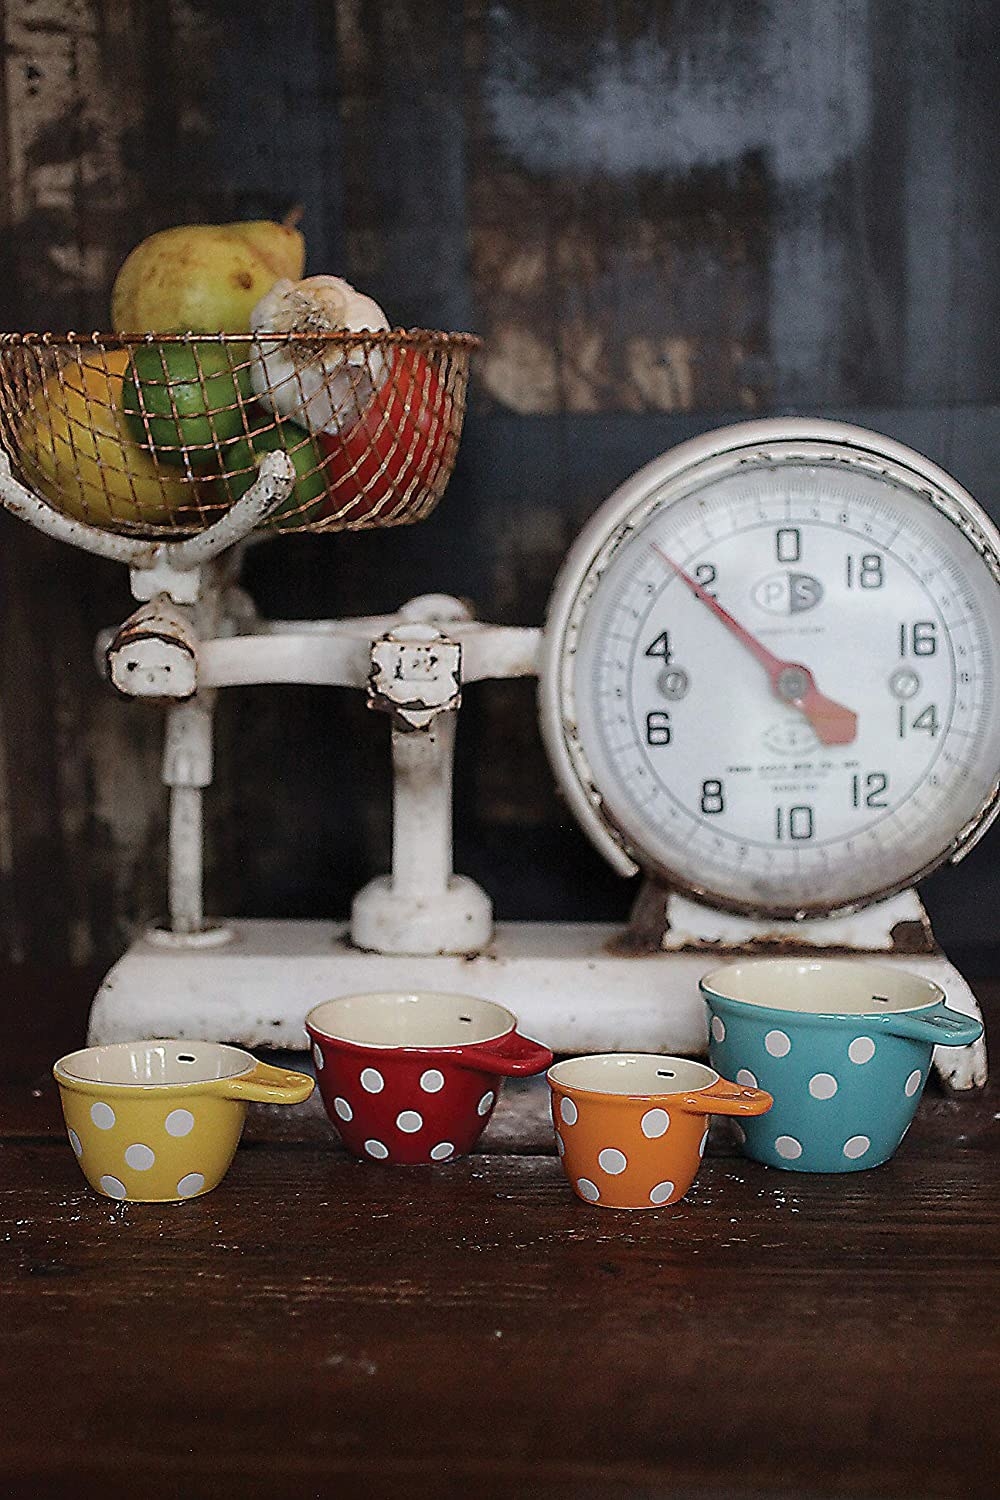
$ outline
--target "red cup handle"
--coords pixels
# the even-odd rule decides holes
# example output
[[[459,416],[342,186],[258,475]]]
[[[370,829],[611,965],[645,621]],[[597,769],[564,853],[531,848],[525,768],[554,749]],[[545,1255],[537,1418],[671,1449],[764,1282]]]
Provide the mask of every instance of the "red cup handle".
[[[479,1071],[507,1076],[524,1076],[536,1074],[545,1070],[552,1064],[553,1054],[549,1049],[513,1031],[497,1039],[488,1041],[468,1050],[464,1062]]]
[[[720,1078],[706,1089],[683,1095],[683,1107],[693,1113],[702,1115],[755,1116],[765,1114],[773,1105],[773,1097],[764,1090],[736,1084]]]

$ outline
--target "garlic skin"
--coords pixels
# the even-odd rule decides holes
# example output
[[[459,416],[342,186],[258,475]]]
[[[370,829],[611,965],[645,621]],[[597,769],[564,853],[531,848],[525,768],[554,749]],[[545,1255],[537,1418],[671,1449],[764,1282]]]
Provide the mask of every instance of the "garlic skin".
[[[260,335],[272,334],[380,331],[390,328],[385,313],[374,300],[354,289],[348,282],[335,276],[317,275],[295,282],[281,278],[258,303],[251,316],[251,330],[256,336],[252,349],[251,382],[258,400],[281,418],[297,422],[313,433],[339,434],[354,427],[389,373],[386,358],[379,349],[343,346],[324,347],[321,343],[274,341]]]

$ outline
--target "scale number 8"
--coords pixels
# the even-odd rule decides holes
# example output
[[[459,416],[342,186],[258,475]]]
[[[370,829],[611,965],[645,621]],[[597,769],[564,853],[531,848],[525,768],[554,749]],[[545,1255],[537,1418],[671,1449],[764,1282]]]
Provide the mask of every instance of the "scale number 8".
[[[703,814],[712,815],[722,813],[725,807],[723,784],[720,779],[705,779],[702,784],[700,806]]]

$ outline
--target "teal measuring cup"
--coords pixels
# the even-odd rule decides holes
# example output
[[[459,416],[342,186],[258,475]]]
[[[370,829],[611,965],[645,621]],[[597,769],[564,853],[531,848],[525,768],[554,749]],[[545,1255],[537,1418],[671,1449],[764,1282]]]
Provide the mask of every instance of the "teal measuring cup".
[[[723,1076],[770,1092],[775,1102],[768,1115],[739,1122],[745,1155],[785,1170],[829,1173],[857,1171],[880,1165],[893,1155],[910,1125],[927,1078],[934,1046],[965,1046],[982,1035],[982,1023],[948,1008],[939,986],[907,970],[855,960],[761,959],[730,964],[706,975],[699,983],[710,1012],[710,1055],[712,1067]]]

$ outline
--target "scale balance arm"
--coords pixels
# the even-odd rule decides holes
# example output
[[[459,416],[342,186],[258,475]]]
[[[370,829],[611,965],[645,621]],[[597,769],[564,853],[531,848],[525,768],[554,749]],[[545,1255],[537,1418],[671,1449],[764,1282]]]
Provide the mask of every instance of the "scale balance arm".
[[[215,690],[228,686],[283,683],[354,687],[367,693],[369,706],[390,716],[394,782],[392,871],[359,891],[352,909],[352,937],[357,946],[381,952],[471,952],[487,946],[493,931],[492,903],[478,885],[452,870],[452,793],[456,719],[463,683],[491,677],[532,676],[537,670],[541,633],[538,629],[496,626],[474,621],[466,604],[447,595],[420,596],[393,615],[338,621],[268,621],[257,619],[249,602],[216,579],[202,593],[199,609],[179,608],[162,593],[99,642],[108,676],[123,694],[169,702],[163,778],[171,790],[169,878],[171,930],[177,940],[198,935],[203,927],[201,888],[201,795],[212,778],[211,711]]]

